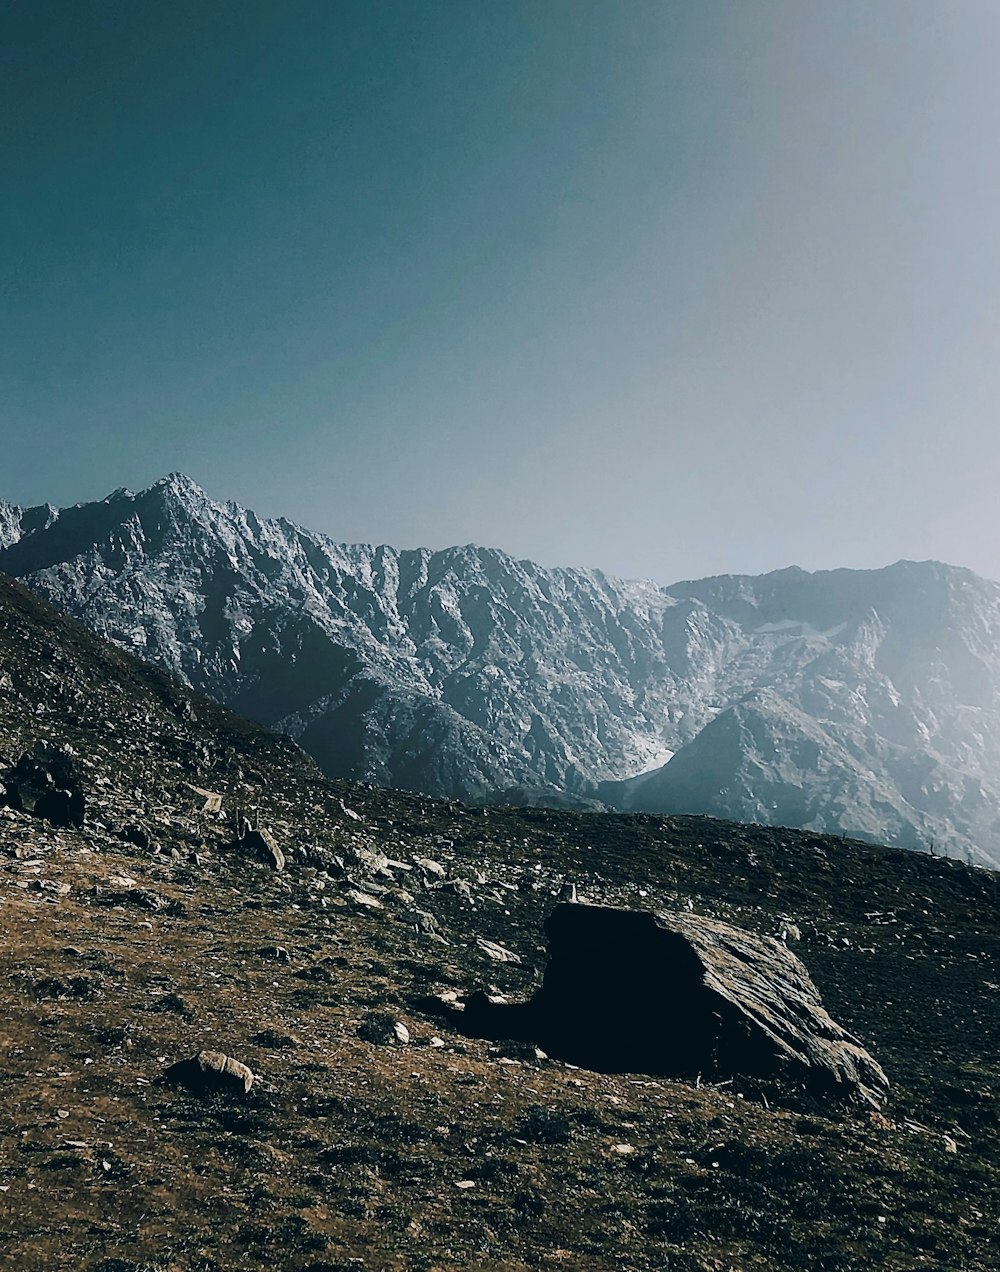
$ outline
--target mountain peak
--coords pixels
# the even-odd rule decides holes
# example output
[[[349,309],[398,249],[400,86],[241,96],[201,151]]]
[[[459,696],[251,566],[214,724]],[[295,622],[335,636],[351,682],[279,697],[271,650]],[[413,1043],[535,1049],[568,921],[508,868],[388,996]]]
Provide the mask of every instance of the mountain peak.
[[[147,492],[156,490],[160,490],[174,494],[183,499],[196,499],[200,501],[207,501],[209,497],[203,488],[191,478],[184,473],[173,471],[156,481]]]

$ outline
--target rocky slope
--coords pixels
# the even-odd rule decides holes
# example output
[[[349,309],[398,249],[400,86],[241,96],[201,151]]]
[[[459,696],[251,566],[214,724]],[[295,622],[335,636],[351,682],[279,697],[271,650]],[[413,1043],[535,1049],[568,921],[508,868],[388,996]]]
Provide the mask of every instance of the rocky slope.
[[[664,588],[583,570],[549,570],[471,545],[440,552],[339,544],[282,520],[264,520],[233,504],[217,504],[185,476],[172,475],[143,492],[118,491],[101,502],[64,509],[0,507],[0,567],[112,640],[150,659],[232,708],[293,735],[328,774],[467,799],[505,793],[514,802],[599,800],[626,809],[694,812],[866,836],[996,864],[1000,849],[1000,587],[959,568],[903,562],[881,571],[780,572],[758,578],[726,577]]]
[[[210,1272],[482,1269],[497,1272],[561,1265],[587,1272],[723,1272],[736,1267],[768,1272],[995,1268],[1000,1180],[1000,1012],[1000,909],[993,875],[954,861],[808,834],[701,819],[467,807],[414,794],[325,780],[301,752],[100,640],[16,583],[0,578],[0,782],[23,750],[57,746],[77,771],[85,809],[83,826],[58,826],[0,802],[0,948],[8,973],[0,987],[4,1064],[0,1079],[0,1263],[34,1272]],[[457,1007],[480,987],[526,999],[547,966],[542,924],[569,879],[587,901],[677,912],[705,931],[718,921],[792,944],[834,1018],[871,1048],[892,1082],[881,1112],[818,1102],[785,1105],[757,1084],[575,1068],[523,1044],[471,1036]],[[211,1095],[161,1081],[203,1048],[233,1056],[256,1076],[251,1089]],[[280,872],[237,831],[245,818],[271,832],[287,864]],[[621,987],[658,1011],[655,975]]]

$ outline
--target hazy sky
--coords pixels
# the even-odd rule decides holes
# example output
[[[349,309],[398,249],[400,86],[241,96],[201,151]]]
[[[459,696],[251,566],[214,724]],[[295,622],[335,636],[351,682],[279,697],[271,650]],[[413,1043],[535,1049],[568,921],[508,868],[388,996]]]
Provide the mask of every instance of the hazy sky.
[[[1000,578],[1000,5],[994,0],[661,0],[363,0],[7,0],[0,23],[0,495],[18,503],[77,502],[182,469],[215,494],[350,540],[433,546],[479,541],[551,564],[584,564],[664,579],[781,567],[875,566],[903,557],[944,559]]]

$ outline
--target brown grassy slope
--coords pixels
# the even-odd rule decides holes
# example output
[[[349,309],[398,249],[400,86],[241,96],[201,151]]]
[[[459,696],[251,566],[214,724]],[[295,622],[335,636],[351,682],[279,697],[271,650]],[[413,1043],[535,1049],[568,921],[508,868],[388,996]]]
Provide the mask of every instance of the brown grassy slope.
[[[506,809],[481,810],[320,779],[301,752],[212,706],[58,616],[19,586],[0,580],[0,753],[12,757],[37,735],[68,742],[77,752],[91,804],[83,832],[57,831],[11,810],[0,811],[0,942],[9,972],[0,1003],[0,1265],[20,1268],[210,1270],[281,1268],[853,1269],[991,1269],[997,1266],[1000,1124],[1000,913],[993,875],[940,860],[797,833],[690,818],[604,817]],[[540,925],[564,876],[591,898],[652,906],[687,905],[771,933],[788,917],[802,928],[801,953],[834,1015],[869,1043],[895,1084],[884,1119],[768,1108],[731,1089],[513,1061],[490,1043],[462,1037],[435,1008],[434,993],[486,984],[527,993],[544,965]],[[260,1078],[247,1100],[197,1099],[154,1082],[166,1063],[213,1044],[248,1062]],[[271,826],[290,860],[281,876],[230,847],[235,807]],[[471,884],[472,899],[426,886],[419,869],[373,873],[365,849],[401,862],[428,855]],[[381,1009],[409,1025],[411,1046],[377,1047],[356,1037],[363,1017]],[[137,818],[155,835],[159,852],[141,852],[114,835]],[[204,816],[187,782],[222,793],[223,816]],[[481,934],[520,954],[522,964],[496,963],[476,944]],[[436,915],[448,944],[418,932],[417,911]],[[372,910],[349,893],[383,887]]]

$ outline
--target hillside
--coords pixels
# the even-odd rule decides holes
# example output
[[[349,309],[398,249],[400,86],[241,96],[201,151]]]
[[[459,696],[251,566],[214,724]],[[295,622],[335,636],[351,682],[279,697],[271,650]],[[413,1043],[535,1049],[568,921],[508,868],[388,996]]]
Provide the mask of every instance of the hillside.
[[[0,753],[10,762],[42,738],[69,750],[87,801],[83,828],[59,827],[8,807],[0,810],[0,939],[10,972],[2,991],[4,1046],[0,1255],[8,1267],[101,1270],[434,1268],[729,1269],[990,1269],[996,1266],[999,1182],[1000,908],[994,875],[953,861],[832,838],[698,818],[473,807],[323,778],[303,754],[99,640],[16,585],[0,578]],[[523,997],[545,967],[541,924],[567,878],[585,899],[714,916],[754,931],[789,934],[834,1016],[873,1049],[893,1084],[883,1111],[783,1103],[752,1085],[594,1072],[466,1035],[449,1002],[484,984]],[[213,1045],[249,1065],[259,1078],[248,1096],[198,1098],[158,1081],[167,1065]],[[271,831],[287,862],[279,873],[236,839],[243,817]],[[409,1030],[406,1045],[368,1041],[382,1013]],[[497,945],[522,961],[498,961]]]
[[[952,566],[902,562],[880,571],[778,572],[757,578],[729,576],[664,588],[584,570],[550,570],[474,545],[437,552],[339,544],[291,524],[213,501],[189,479],[174,474],[142,492],[119,490],[103,501],[67,509],[0,507],[0,566],[111,640],[165,668],[234,710],[292,735],[328,774],[449,797],[530,803],[594,800],[626,809],[712,815],[854,835],[996,865],[1000,857],[1000,586]]]

